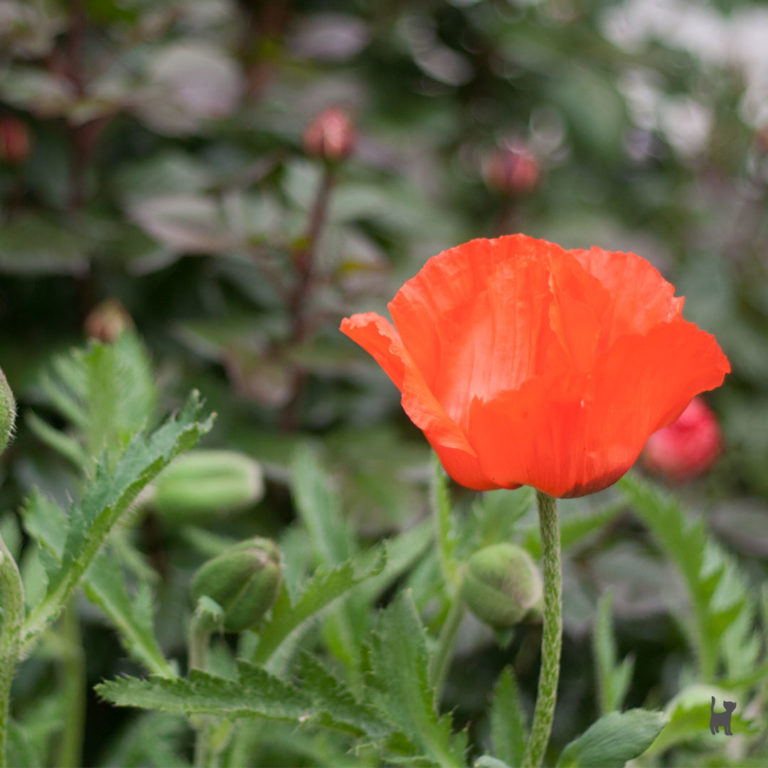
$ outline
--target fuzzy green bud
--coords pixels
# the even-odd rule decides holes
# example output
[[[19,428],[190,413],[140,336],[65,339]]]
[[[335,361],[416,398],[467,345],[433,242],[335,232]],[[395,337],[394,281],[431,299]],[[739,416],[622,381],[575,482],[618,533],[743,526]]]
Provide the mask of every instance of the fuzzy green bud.
[[[469,559],[462,581],[461,596],[467,606],[478,619],[495,628],[509,627],[519,622],[540,599],[542,594],[542,582],[539,572],[529,554],[521,548],[510,543],[500,543],[479,550]]]
[[[272,541],[262,538],[253,538],[237,544],[204,564],[195,574],[192,585],[192,592],[196,603],[203,598],[215,601],[222,609],[221,625],[227,632],[239,632],[258,625],[275,602],[282,583],[282,558],[279,550]]]
[[[194,450],[180,456],[158,477],[149,496],[152,505],[162,516],[173,519],[202,518],[235,512],[248,508],[260,499],[263,494],[263,480],[260,465],[245,455],[233,451],[217,450]]]
[[[12,391],[2,370],[0,370],[0,454],[4,451],[13,435],[16,415],[16,404]]]

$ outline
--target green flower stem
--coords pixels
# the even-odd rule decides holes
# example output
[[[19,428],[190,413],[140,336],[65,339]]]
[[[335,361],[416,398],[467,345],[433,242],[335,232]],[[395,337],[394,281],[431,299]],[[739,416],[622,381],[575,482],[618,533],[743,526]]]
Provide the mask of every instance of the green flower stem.
[[[189,647],[189,669],[205,670],[207,665],[210,635],[208,627],[208,617],[195,613],[190,626]],[[211,731],[211,718],[203,716],[199,716],[192,719],[196,732],[194,759],[194,768],[205,768],[209,763],[209,743]]]
[[[562,640],[562,579],[560,555],[560,535],[556,500],[537,490],[542,549],[544,592],[544,602],[541,664],[537,696],[532,725],[523,763],[524,768],[539,768],[542,764],[551,730],[556,700]]]
[[[10,716],[10,690],[15,667],[19,657],[20,638],[24,615],[24,600],[22,583],[16,564],[0,536],[0,750],[0,768],[7,766],[7,735]]]
[[[82,765],[82,747],[85,717],[86,693],[86,683],[85,656],[82,644],[79,619],[74,599],[66,607],[62,617],[61,624],[64,641],[64,659],[61,668],[64,708],[64,724],[61,736],[56,764],[62,768],[77,768]]]
[[[443,686],[450,663],[455,642],[465,611],[465,605],[457,594],[453,600],[440,632],[437,647],[430,663],[430,679],[435,691],[435,697],[436,703],[440,701]]]

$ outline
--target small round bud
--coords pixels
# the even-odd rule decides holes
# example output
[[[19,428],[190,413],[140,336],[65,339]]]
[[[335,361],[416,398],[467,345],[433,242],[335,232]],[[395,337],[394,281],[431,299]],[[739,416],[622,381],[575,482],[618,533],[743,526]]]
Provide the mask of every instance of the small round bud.
[[[19,165],[24,163],[29,155],[31,146],[29,134],[25,122],[14,116],[0,117],[0,161],[12,165]]]
[[[260,538],[254,538],[239,543],[204,564],[195,574],[192,585],[192,593],[196,602],[205,597],[214,601],[222,608],[221,625],[226,632],[238,632],[257,626],[274,604],[282,583],[282,560],[280,552],[271,540]]]
[[[125,330],[134,328],[134,324],[129,313],[119,300],[112,298],[108,298],[101,302],[90,312],[86,318],[84,326],[87,336],[108,343],[115,341]]]
[[[538,182],[540,173],[539,161],[522,143],[498,149],[488,160],[485,167],[485,179],[488,187],[499,191],[507,195],[516,196],[527,194],[534,189]]]
[[[149,501],[159,514],[168,519],[204,518],[237,512],[248,508],[260,499],[264,490],[261,466],[246,455],[233,451],[213,450],[193,450],[179,456],[156,480],[148,497]]]
[[[643,453],[643,462],[649,470],[660,473],[672,480],[685,480],[704,473],[711,467],[721,452],[722,446],[721,432],[716,416],[701,397],[695,397],[676,421],[652,434],[646,443]]]
[[[356,143],[356,132],[349,112],[339,107],[329,107],[320,112],[308,125],[304,134],[304,148],[308,155],[333,162],[346,159],[352,152]]]
[[[478,619],[495,628],[509,627],[519,622],[540,599],[542,594],[542,583],[540,575],[530,555],[523,549],[510,543],[499,543],[478,551],[468,561],[462,582],[461,595],[466,605]]]
[[[4,451],[13,435],[16,415],[16,405],[13,393],[2,370],[0,370],[0,454]]]

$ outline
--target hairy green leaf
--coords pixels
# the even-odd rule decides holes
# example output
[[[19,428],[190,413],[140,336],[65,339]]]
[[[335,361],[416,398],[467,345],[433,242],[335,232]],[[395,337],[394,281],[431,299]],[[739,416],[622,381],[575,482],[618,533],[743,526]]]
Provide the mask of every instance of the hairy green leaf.
[[[760,649],[759,638],[753,629],[756,613],[756,607],[747,582],[733,558],[710,536],[703,521],[686,515],[676,500],[636,477],[627,474],[619,483],[619,487],[637,514],[649,528],[667,556],[679,568],[688,591],[693,618],[687,625],[692,645],[696,650],[701,676],[707,682],[717,677],[719,659],[724,660],[726,676],[735,677],[750,673],[755,667]]]
[[[634,709],[622,713],[612,712],[602,717],[584,733],[565,747],[557,764],[558,768],[623,768],[627,761],[639,756],[648,749],[663,727],[667,720],[665,713]]]
[[[524,715],[519,701],[517,685],[512,669],[508,667],[503,670],[495,690],[490,713],[491,738],[495,757],[513,766],[521,764],[524,755],[527,732]]]
[[[181,413],[170,419],[148,438],[142,433],[136,435],[117,460],[113,472],[102,463],[98,464],[95,475],[86,488],[81,501],[70,509],[69,524],[59,567],[49,574],[49,584],[44,598],[31,612],[25,622],[22,641],[25,652],[41,631],[55,619],[85,572],[92,562],[115,524],[128,509],[140,491],[179,453],[194,446],[211,427],[213,416],[201,421],[202,405],[199,396],[195,391]]]

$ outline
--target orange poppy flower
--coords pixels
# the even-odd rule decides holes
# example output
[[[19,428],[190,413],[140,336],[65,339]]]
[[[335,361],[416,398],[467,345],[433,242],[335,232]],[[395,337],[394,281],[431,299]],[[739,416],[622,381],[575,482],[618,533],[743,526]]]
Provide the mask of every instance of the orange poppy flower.
[[[720,386],[730,366],[714,337],[681,318],[683,299],[674,297],[674,287],[639,255],[601,250],[566,250],[554,244],[519,234],[491,240],[478,239],[431,257],[417,275],[405,283],[388,306],[395,326],[376,313],[357,314],[343,320],[340,329],[369,352],[401,391],[403,409],[435,449],[447,473],[461,485],[479,490],[530,485],[555,497],[581,496],[610,486],[632,466],[650,434],[677,419],[695,394]]]

